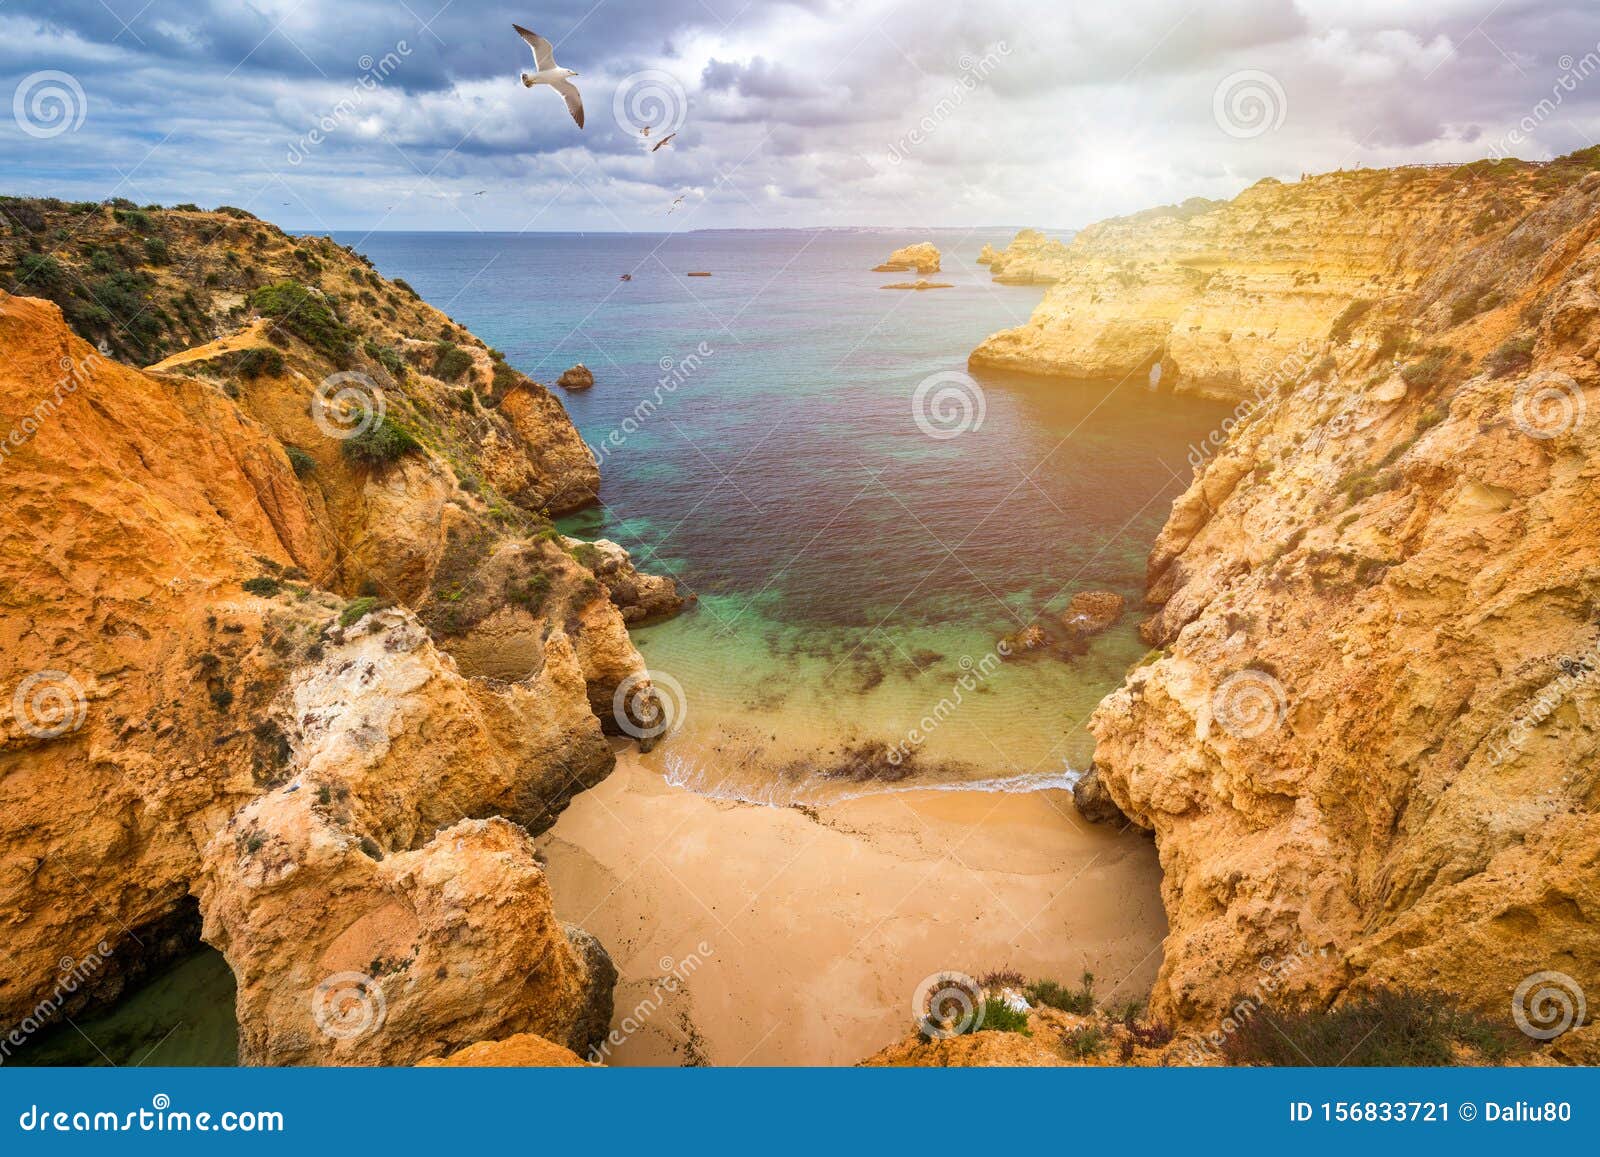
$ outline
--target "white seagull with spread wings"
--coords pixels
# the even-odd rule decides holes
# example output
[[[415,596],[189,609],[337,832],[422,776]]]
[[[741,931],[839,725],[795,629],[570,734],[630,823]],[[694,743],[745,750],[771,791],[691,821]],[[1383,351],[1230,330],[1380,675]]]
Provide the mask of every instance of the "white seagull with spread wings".
[[[521,73],[521,80],[525,87],[548,85],[561,94],[577,126],[581,129],[584,124],[584,113],[581,95],[578,89],[568,78],[579,75],[576,71],[558,66],[555,61],[552,44],[540,35],[513,23],[513,28],[532,50],[538,70],[534,73]]]

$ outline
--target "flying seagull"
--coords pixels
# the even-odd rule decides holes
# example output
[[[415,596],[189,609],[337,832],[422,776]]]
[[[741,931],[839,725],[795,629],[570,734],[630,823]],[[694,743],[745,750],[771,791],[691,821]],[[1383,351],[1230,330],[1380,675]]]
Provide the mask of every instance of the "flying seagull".
[[[646,125],[641,128],[641,135],[646,138],[648,138],[650,134],[652,126]]]
[[[652,153],[667,145],[676,135],[676,131],[662,138],[651,148]]]
[[[674,201],[668,211],[669,216],[685,199],[685,195],[680,194]]]
[[[535,73],[521,73],[521,80],[526,88],[541,84],[549,86],[562,95],[573,118],[580,129],[584,126],[584,113],[581,95],[577,88],[568,78],[578,75],[577,71],[557,66],[553,53],[553,47],[549,41],[535,33],[513,23],[513,28],[532,50],[538,69]]]

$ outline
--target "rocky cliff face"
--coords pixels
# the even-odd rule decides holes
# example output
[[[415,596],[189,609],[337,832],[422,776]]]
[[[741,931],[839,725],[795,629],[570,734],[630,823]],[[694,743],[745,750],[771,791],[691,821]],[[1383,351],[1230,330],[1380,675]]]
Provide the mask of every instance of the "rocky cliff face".
[[[1280,988],[1322,1003],[1378,986],[1443,990],[1506,1022],[1523,981],[1600,992],[1600,520],[1600,173],[1592,153],[1556,162],[1326,175],[1295,186],[1259,184],[1226,207],[1179,220],[1104,223],[1079,235],[1073,265],[1025,330],[995,336],[974,357],[1043,373],[1116,377],[1162,363],[1180,388],[1245,399],[1226,433],[1196,447],[1194,482],[1178,501],[1150,559],[1148,639],[1156,649],[1093,716],[1098,782],[1131,819],[1155,831],[1171,930],[1153,1003],[1158,1016],[1203,1032],[1235,995],[1256,988],[1262,959],[1303,959]]]
[[[528,1031],[580,1050],[608,1021],[611,966],[591,937],[557,923],[526,832],[545,828],[570,796],[609,772],[613,694],[627,681],[634,701],[650,693],[619,608],[655,586],[614,560],[609,580],[634,579],[627,597],[612,593],[592,557],[549,527],[544,512],[594,489],[594,466],[558,403],[466,334],[330,242],[291,241],[251,218],[177,213],[121,222],[105,210],[91,229],[149,227],[173,242],[150,282],[174,286],[179,259],[193,272],[235,248],[309,268],[289,290],[266,269],[235,275],[264,285],[193,320],[207,342],[142,371],[120,363],[72,331],[57,304],[0,293],[0,476],[7,515],[0,554],[0,686],[8,709],[0,752],[0,919],[8,951],[0,976],[0,1024],[44,1022],[114,997],[163,953],[191,947],[199,919],[236,971],[244,1059],[261,1062],[401,1063]],[[69,288],[94,270],[72,264],[69,250],[56,260]],[[202,225],[217,235],[189,255],[176,242]],[[7,202],[10,254],[18,253],[16,202]]]

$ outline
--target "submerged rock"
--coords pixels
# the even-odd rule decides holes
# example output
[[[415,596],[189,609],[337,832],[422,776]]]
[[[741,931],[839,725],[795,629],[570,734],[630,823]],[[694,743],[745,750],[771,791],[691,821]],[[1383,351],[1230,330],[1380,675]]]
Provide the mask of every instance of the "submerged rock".
[[[1098,634],[1110,628],[1119,620],[1125,608],[1125,600],[1122,595],[1108,591],[1087,591],[1074,594],[1060,620],[1062,625],[1068,632],[1081,638]]]

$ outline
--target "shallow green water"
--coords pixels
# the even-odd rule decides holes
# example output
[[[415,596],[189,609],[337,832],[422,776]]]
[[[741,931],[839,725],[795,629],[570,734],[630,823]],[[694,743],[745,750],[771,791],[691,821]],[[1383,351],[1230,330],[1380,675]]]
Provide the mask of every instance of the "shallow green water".
[[[6,1064],[143,1067],[232,1066],[238,1056],[234,979],[221,954],[208,948],[166,970],[110,1010],[55,1026],[34,1038]]]

